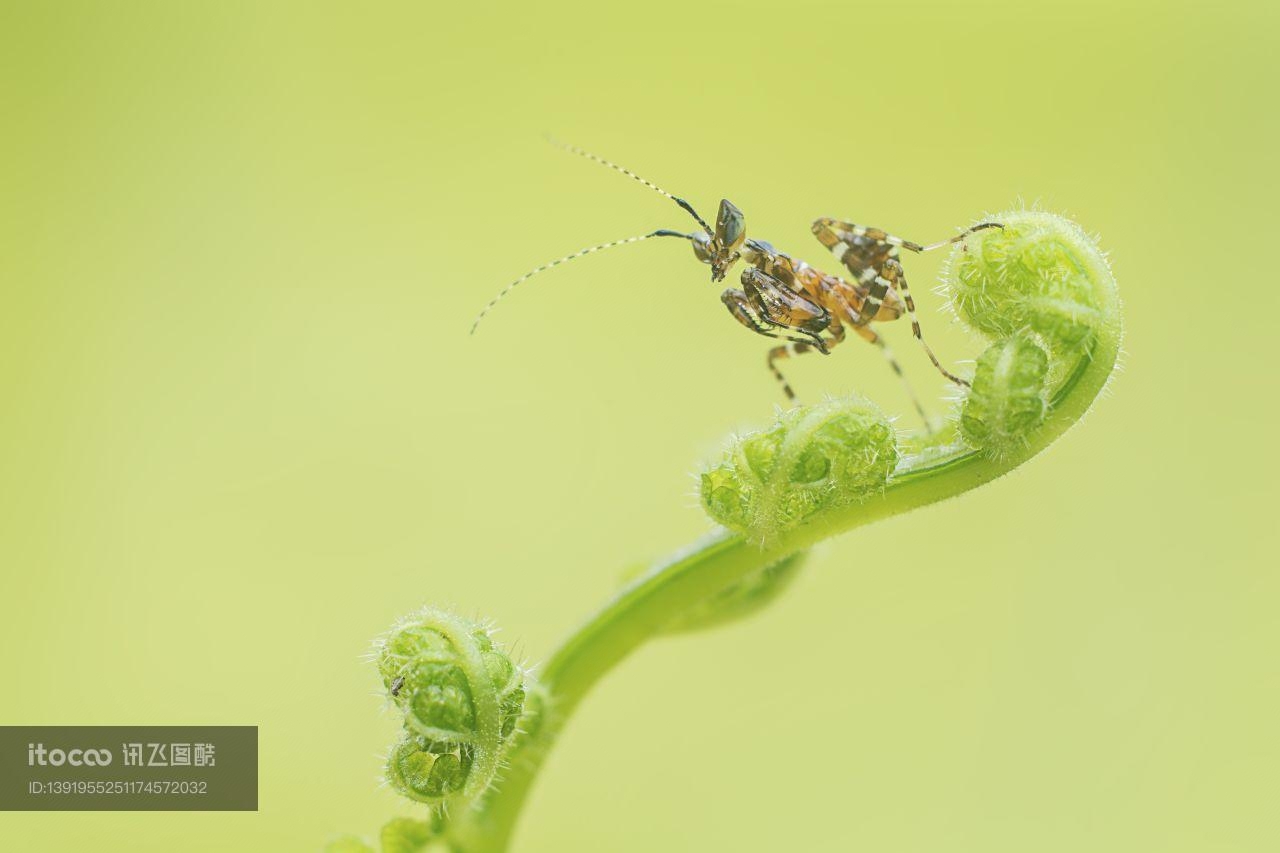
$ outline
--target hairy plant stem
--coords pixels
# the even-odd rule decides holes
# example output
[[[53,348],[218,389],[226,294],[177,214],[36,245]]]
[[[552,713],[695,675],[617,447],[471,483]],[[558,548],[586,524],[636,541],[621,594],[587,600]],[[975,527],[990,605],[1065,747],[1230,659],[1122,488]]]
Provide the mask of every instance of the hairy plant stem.
[[[537,732],[511,759],[511,765],[498,788],[475,809],[454,823],[448,834],[451,847],[464,853],[495,853],[506,849],[520,811],[546,755],[573,711],[598,680],[647,640],[662,633],[672,617],[759,571],[822,540],[881,519],[953,497],[998,478],[1042,451],[1081,419],[1105,385],[1119,356],[1119,327],[1102,329],[1054,393],[1046,420],[1026,444],[998,458],[962,447],[928,460],[907,458],[881,494],[863,503],[823,513],[760,547],[724,530],[698,542],[634,580],[567,639],[542,670],[541,681],[549,697],[547,715]]]

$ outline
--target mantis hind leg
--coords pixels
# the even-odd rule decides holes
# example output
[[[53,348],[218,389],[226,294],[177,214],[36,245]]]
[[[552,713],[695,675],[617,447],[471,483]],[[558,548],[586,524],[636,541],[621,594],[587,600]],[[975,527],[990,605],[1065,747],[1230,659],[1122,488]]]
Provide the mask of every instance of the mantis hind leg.
[[[861,338],[878,347],[889,366],[898,377],[907,395],[920,418],[928,434],[933,434],[935,430],[932,421],[900,364],[882,337],[874,330],[867,326],[857,326],[853,329]]]
[[[972,386],[970,382],[957,376],[942,365],[939,359],[924,338],[915,311],[915,305],[907,283],[906,277],[899,262],[895,259],[889,259],[884,265],[877,282],[882,282],[900,294],[907,310],[913,335],[923,348],[926,354],[934,366],[942,375],[955,384],[967,388]]]

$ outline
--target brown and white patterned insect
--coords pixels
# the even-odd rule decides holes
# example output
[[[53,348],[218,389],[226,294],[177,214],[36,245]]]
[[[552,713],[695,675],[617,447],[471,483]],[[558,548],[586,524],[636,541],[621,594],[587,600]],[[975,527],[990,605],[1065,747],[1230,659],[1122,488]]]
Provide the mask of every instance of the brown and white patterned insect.
[[[777,250],[767,242],[746,237],[744,214],[726,198],[721,201],[714,229],[705,222],[691,204],[625,168],[576,147],[564,145],[570,151],[626,175],[675,202],[698,222],[701,229],[690,233],[667,229],[593,246],[533,269],[507,286],[485,306],[473,324],[472,333],[495,304],[526,279],[571,260],[609,248],[659,237],[672,237],[689,241],[698,260],[711,266],[711,282],[721,282],[738,261],[745,263],[738,288],[727,288],[720,297],[737,321],[760,335],[789,342],[768,350],[767,364],[791,402],[797,397],[777,366],[778,360],[811,351],[827,354],[846,338],[846,326],[861,338],[879,348],[895,372],[905,381],[901,368],[871,323],[897,320],[905,312],[910,318],[912,331],[935,367],[949,380],[964,387],[970,384],[945,368],[924,339],[899,256],[900,248],[919,254],[962,241],[968,234],[1001,224],[982,222],[947,240],[926,245],[904,240],[882,230],[824,217],[812,223],[813,235],[850,271],[850,279],[829,274]],[[928,424],[928,415],[908,387],[916,408]]]

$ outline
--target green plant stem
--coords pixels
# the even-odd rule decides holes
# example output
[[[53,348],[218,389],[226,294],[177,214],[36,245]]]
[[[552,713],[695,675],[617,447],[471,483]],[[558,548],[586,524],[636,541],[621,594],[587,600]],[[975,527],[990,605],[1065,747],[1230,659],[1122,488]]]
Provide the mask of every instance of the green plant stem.
[[[635,580],[568,638],[546,664],[541,680],[550,697],[550,711],[534,739],[515,757],[498,790],[449,833],[455,849],[471,853],[495,853],[506,849],[521,809],[548,750],[581,700],[605,674],[650,638],[658,635],[673,616],[784,558],[825,539],[881,519],[951,498],[998,478],[1042,451],[1081,419],[1105,385],[1119,354],[1119,328],[1102,332],[1054,394],[1047,419],[1026,446],[999,458],[963,449],[941,459],[908,467],[896,474],[881,495],[866,502],[823,514],[760,548],[725,530],[710,536]]]

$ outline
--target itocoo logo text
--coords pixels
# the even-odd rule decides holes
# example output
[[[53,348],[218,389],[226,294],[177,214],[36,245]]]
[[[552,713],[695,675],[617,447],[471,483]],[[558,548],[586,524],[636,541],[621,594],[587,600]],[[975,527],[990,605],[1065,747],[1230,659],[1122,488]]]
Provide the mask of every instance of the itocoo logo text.
[[[113,756],[109,749],[47,749],[43,743],[28,743],[28,766],[106,766],[112,764]]]

